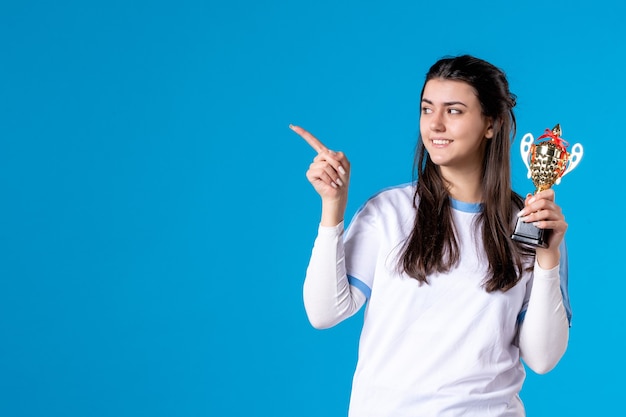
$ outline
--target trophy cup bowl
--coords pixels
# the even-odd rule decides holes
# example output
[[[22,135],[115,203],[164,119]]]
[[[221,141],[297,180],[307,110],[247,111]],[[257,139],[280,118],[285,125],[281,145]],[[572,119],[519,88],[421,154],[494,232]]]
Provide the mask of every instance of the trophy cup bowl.
[[[538,192],[551,188],[562,175],[567,167],[567,163],[569,159],[569,155],[565,150],[558,148],[552,141],[548,141],[541,143],[532,145],[530,153],[531,156],[530,167],[531,178],[536,188],[536,192]]]
[[[523,161],[528,169],[528,177],[532,179],[536,189],[534,194],[550,188],[554,185],[560,183],[562,177],[571,171],[578,164],[582,157],[583,151],[582,145],[578,144],[574,145],[571,153],[567,152],[567,143],[561,137],[561,128],[558,123],[550,132],[549,128],[535,141],[529,132],[525,135],[520,146]],[[516,241],[522,242],[535,247],[548,248],[547,239],[549,229],[541,229],[530,223],[526,223],[518,218],[511,238]]]

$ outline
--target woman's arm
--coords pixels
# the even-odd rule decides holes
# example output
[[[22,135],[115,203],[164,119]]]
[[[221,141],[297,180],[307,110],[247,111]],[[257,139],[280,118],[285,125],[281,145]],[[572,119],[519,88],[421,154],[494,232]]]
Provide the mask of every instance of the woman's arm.
[[[542,269],[540,265],[535,263],[533,284],[526,313],[520,328],[520,338],[519,343],[521,356],[525,363],[535,372],[542,374],[546,373],[553,369],[566,351],[569,335],[569,324],[560,287],[559,266],[546,270]]]
[[[343,222],[334,227],[320,226],[318,232],[307,271],[303,291],[304,303],[308,318],[313,327],[320,329],[330,328],[347,318],[353,315],[362,307],[366,300],[365,295],[358,289],[350,285],[346,274],[343,239]]]
[[[307,178],[322,199],[322,209],[320,225],[307,271],[303,292],[305,308],[310,321],[313,326],[320,329],[331,327],[357,312],[367,299],[361,291],[350,286],[346,273],[343,238],[344,217],[347,203],[350,173],[350,164],[344,153],[332,151],[308,131],[298,126],[289,125],[291,129],[303,138],[317,153],[306,174]]]
[[[561,209],[555,202],[554,189],[548,189],[526,198],[525,207],[519,215],[524,221],[532,223],[539,228],[550,229],[547,248],[537,248],[533,283],[526,314],[520,329],[520,350],[522,358],[531,369],[539,374],[548,372],[554,368],[566,350],[569,336],[569,322],[563,301],[560,285],[559,267],[561,255],[560,246],[568,227]]]

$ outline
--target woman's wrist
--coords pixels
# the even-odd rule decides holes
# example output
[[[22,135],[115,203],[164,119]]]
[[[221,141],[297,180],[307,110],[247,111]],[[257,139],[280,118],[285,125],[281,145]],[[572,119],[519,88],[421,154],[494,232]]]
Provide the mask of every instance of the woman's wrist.
[[[333,227],[344,221],[344,219],[346,204],[342,199],[337,200],[323,200],[322,205],[322,214],[320,224],[322,226]]]
[[[559,265],[560,261],[560,252],[558,248],[554,249],[536,249],[536,260],[538,264],[542,269],[547,270],[551,269]]]

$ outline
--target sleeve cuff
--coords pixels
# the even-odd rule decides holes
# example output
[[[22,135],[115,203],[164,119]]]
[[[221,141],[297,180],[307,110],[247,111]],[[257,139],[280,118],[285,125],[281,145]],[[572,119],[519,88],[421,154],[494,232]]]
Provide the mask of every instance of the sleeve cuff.
[[[534,270],[534,279],[545,280],[559,280],[560,278],[559,271],[560,267],[561,266],[557,265],[553,268],[549,269],[544,269],[539,265],[537,261],[535,261]]]
[[[321,223],[318,227],[318,235],[321,236],[338,236],[343,233],[344,227],[344,221],[341,221],[338,225],[334,226],[322,226]]]

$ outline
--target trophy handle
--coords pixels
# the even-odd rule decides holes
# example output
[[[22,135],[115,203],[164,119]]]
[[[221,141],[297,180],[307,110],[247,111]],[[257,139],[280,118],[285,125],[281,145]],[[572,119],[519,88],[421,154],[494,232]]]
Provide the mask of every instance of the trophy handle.
[[[531,178],[530,162],[529,157],[530,152],[534,139],[531,133],[526,133],[523,137],[520,144],[520,152],[522,156],[522,159],[528,170],[527,174],[527,178]]]
[[[559,184],[562,178],[576,167],[582,158],[583,154],[583,148],[581,144],[577,143],[578,144],[573,145],[570,153],[568,166],[562,175],[556,180],[555,184]]]

